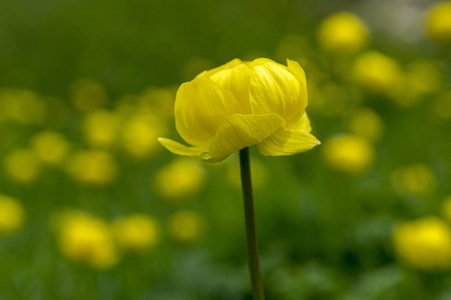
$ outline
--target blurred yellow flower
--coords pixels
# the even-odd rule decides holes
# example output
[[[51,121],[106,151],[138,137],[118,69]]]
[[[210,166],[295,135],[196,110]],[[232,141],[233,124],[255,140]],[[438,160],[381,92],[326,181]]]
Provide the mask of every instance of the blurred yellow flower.
[[[105,89],[100,84],[93,80],[89,79],[80,79],[72,84],[71,91],[71,99],[72,103],[76,109],[82,112],[86,112],[93,111],[99,109],[103,107],[107,104],[108,100],[107,94]]]
[[[103,110],[99,110],[91,113],[85,116],[82,126],[83,132],[84,137],[86,142],[90,147],[99,148],[111,148],[116,141],[119,127],[120,123],[120,119],[118,115],[114,113]]]
[[[35,181],[40,175],[42,170],[42,163],[38,156],[34,151],[26,149],[19,149],[10,153],[4,158],[4,162],[5,172],[14,180],[21,183],[31,183]]]
[[[381,137],[383,133],[384,129],[384,123],[382,119],[377,112],[371,109],[367,108],[361,108],[352,113],[349,119],[349,129],[351,132],[369,139],[373,141],[378,141]]]
[[[436,181],[436,177],[432,170],[428,166],[421,164],[415,164],[405,167],[396,169],[392,174],[392,180],[394,187],[402,193],[411,194],[419,196],[425,195],[433,191],[435,187]]]
[[[436,62],[428,61],[418,61],[407,65],[403,80],[403,88],[401,93],[394,98],[397,103],[402,106],[410,106],[418,103],[422,97],[435,92],[440,89],[443,84],[444,80],[442,72]]]
[[[44,119],[46,111],[45,103],[33,92],[28,90],[5,90],[0,90],[0,119],[2,119],[23,124],[28,124],[41,123]]]
[[[23,227],[25,220],[25,211],[22,204],[15,199],[11,197],[4,195],[0,194],[0,235],[8,235],[12,234],[16,232]]]
[[[394,228],[393,235],[393,241],[395,250],[402,261],[411,266],[426,271],[431,271],[449,269],[451,265],[451,231],[447,223],[436,217],[424,217],[414,221],[399,224]]]
[[[195,161],[183,158],[180,158],[173,161],[159,170],[155,178],[155,184],[157,193],[163,197],[170,199],[185,199],[198,193],[203,187],[205,183],[205,171],[199,163]]]
[[[169,232],[173,238],[181,242],[186,242],[186,243],[198,241],[205,233],[207,225],[205,220],[203,216],[198,213],[191,211],[179,211],[170,217],[168,227]]]
[[[398,64],[394,59],[375,51],[371,51],[362,54],[358,57],[356,59],[353,66],[353,74],[355,79],[359,85],[372,92],[391,96],[392,95],[397,94],[401,86],[402,80],[402,73]]]
[[[104,186],[116,179],[118,171],[118,167],[114,158],[110,153],[101,151],[93,150],[95,151],[81,151],[70,157],[66,169],[69,175],[75,180],[81,183],[92,185]]]
[[[443,1],[435,4],[428,10],[426,18],[426,23],[427,31],[429,35],[434,41],[442,43],[451,42],[451,1]]]
[[[357,16],[349,12],[340,12],[332,15],[323,20],[319,28],[318,35],[319,43],[323,49],[329,52],[341,54],[354,53],[362,49],[369,40],[369,32],[365,23]]]
[[[41,131],[32,138],[31,143],[31,147],[37,155],[42,162],[51,165],[61,165],[67,157],[70,146],[69,143],[63,135],[57,132],[49,131]]]
[[[173,103],[176,93],[176,88],[172,87],[149,87],[140,94],[137,99],[140,109],[151,109],[153,112],[155,114],[166,117],[173,117],[174,112],[173,107]]]
[[[113,228],[120,247],[126,251],[139,252],[145,251],[155,246],[158,242],[160,238],[160,225],[156,219],[144,214],[136,214],[121,218],[115,221],[113,225]]]
[[[201,73],[193,81],[182,84],[177,93],[175,104],[175,118],[177,130],[183,139],[195,147],[187,147],[170,139],[159,138],[160,142],[169,150],[175,154],[191,156],[200,156],[204,159],[214,162],[221,161],[231,154],[249,146],[256,145],[261,154],[274,156],[288,155],[309,150],[320,143],[311,133],[311,128],[307,116],[304,112],[307,105],[307,91],[305,75],[303,69],[295,61],[287,60],[287,66],[280,65],[268,59],[261,58],[250,62],[243,62],[237,59],[215,69]]]
[[[69,259],[78,262],[83,263],[100,270],[110,268],[118,262],[119,258],[118,252],[116,248],[114,237],[109,225],[102,220],[79,212],[69,212],[62,215],[58,221],[56,230],[57,232],[57,240],[60,251]]]
[[[442,207],[442,215],[446,218],[448,222],[451,222],[451,196],[448,196],[448,198],[447,196],[443,202]]]
[[[339,171],[352,174],[358,174],[364,172],[370,167],[374,160],[375,152],[373,145],[366,139],[355,135],[347,134],[341,134],[343,135],[338,135],[331,138],[325,142],[322,153],[328,166]]]
[[[161,118],[151,113],[143,112],[131,116],[124,125],[122,129],[123,146],[130,155],[136,158],[143,158],[153,155],[158,149],[158,145],[157,137],[166,133],[166,125]]]

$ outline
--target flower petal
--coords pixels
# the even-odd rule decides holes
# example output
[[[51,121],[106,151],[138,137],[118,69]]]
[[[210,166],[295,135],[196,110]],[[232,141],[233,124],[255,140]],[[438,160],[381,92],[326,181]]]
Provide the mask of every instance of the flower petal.
[[[194,157],[195,156],[199,156],[208,153],[209,147],[209,145],[197,147],[188,147],[175,141],[165,138],[161,138],[161,136],[158,140],[164,147],[170,151],[175,154]]]
[[[240,59],[236,58],[232,60],[223,65],[213,69],[206,71],[205,71],[198,75],[198,77],[202,75],[211,76],[214,74],[223,70],[226,70],[231,69],[237,66],[243,62]]]
[[[297,78],[304,86],[306,98],[306,102],[307,100],[307,86],[305,72],[299,64],[298,62],[287,59],[287,64],[288,70],[294,74]]]
[[[307,151],[320,144],[320,141],[310,133],[311,130],[310,123],[306,114],[296,123],[286,128],[275,133],[257,145],[257,147],[260,153],[267,156],[275,156],[290,155],[301,152]]]
[[[296,76],[285,68],[275,63],[269,62],[254,67],[249,87],[251,108],[254,114],[261,114],[276,113],[283,117],[288,124],[295,122],[304,113],[307,102],[307,95],[305,85],[300,82]]]
[[[176,128],[184,140],[193,145],[198,146],[209,144],[216,131],[216,130],[224,116],[241,112],[241,107],[230,92],[223,89],[208,77],[202,76],[182,85],[179,89],[176,97],[175,112]]]
[[[222,88],[207,76],[196,79],[197,88],[196,99],[196,111],[199,122],[204,128],[208,128],[210,133],[214,134],[222,120],[226,116],[242,112],[241,107],[233,96],[232,93]]]
[[[251,74],[251,69],[245,64],[241,64],[231,69],[223,70],[209,77],[220,86],[225,89],[231,92],[236,100],[237,100],[242,109],[242,113],[247,114],[251,114],[252,112],[249,99],[249,85]]]
[[[174,110],[175,110],[175,122],[176,128],[182,138],[188,143],[192,145],[199,146],[209,144],[214,134],[209,131],[200,121],[197,116],[196,103],[197,92],[196,85],[192,82],[187,82],[180,86],[177,92]]]
[[[285,127],[286,123],[279,115],[272,113],[273,114],[257,115],[250,115],[236,114],[225,117],[221,123],[210,145],[210,158],[214,159],[221,158],[225,158],[232,153],[255,144],[257,144],[266,139],[275,132]]]

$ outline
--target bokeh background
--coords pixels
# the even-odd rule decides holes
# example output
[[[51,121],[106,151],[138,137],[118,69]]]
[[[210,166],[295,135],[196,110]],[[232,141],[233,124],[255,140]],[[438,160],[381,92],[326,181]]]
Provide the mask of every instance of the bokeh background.
[[[283,64],[287,58],[298,61],[306,71],[309,91],[309,112],[314,134],[323,144],[308,152],[288,157],[264,157],[252,148],[252,161],[258,237],[266,299],[451,299],[451,134],[451,2],[410,0],[372,1],[217,1],[141,0],[51,1],[0,1],[0,299],[252,299],[247,267],[243,209],[236,155],[217,165],[171,154],[155,141],[159,135],[181,140],[174,128],[173,107],[177,86],[201,72],[236,58],[247,60],[265,56]]]

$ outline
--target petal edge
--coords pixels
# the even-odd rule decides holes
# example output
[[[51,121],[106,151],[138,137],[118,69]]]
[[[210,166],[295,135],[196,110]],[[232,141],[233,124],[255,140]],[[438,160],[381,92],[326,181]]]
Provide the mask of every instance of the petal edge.
[[[209,149],[209,145],[204,146],[190,147],[184,145],[170,139],[160,137],[158,140],[166,149],[175,154],[194,157],[203,155],[207,153]]]

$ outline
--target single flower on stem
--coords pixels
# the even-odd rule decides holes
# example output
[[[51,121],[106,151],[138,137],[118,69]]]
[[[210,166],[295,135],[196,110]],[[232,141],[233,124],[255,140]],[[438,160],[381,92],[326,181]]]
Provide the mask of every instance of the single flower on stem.
[[[260,153],[267,156],[289,155],[310,150],[321,143],[311,133],[311,126],[305,110],[308,100],[306,80],[304,71],[296,61],[287,60],[287,67],[265,58],[260,58],[250,62],[245,62],[235,59],[224,65],[208,71],[204,71],[191,81],[181,85],[177,93],[175,103],[175,117],[176,129],[184,140],[192,146],[187,146],[166,138],[159,138],[160,143],[170,151],[178,155],[197,156],[209,162],[220,162],[233,153],[239,151],[240,155],[241,174],[244,202],[249,265],[254,299],[264,299],[258,255],[255,227],[249,153],[248,147],[256,145]]]

